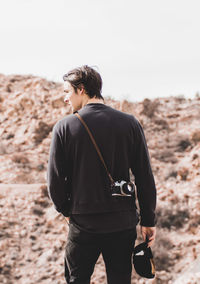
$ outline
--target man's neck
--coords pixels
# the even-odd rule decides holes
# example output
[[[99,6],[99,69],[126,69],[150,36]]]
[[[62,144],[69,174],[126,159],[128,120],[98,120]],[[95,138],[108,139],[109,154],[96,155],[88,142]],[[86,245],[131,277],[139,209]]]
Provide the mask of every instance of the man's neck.
[[[104,104],[103,100],[101,99],[96,98],[92,98],[90,99],[86,98],[83,102],[82,107],[86,105],[91,103],[95,103]]]

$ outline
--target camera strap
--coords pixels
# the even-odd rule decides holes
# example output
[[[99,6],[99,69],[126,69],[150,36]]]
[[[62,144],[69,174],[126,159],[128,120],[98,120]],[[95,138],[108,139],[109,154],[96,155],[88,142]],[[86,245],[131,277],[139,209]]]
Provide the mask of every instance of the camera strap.
[[[111,184],[114,184],[114,181],[110,173],[109,172],[104,160],[99,148],[97,145],[95,140],[90,130],[87,125],[83,119],[79,114],[80,113],[73,113],[76,115],[83,125],[88,133],[95,148],[106,170],[108,176],[111,182]]]

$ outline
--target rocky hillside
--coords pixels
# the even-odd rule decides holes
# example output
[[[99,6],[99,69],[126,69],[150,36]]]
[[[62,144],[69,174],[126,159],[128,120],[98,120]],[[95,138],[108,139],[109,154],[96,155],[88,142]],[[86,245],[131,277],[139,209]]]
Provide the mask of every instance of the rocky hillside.
[[[12,75],[6,76],[0,73],[0,166],[1,170],[0,181],[0,211],[1,217],[0,248],[0,283],[50,283],[64,283],[63,276],[63,253],[67,231],[67,226],[63,217],[55,212],[48,198],[46,190],[46,172],[52,127],[60,119],[71,112],[70,108],[63,103],[63,84],[48,81],[42,78],[31,76]],[[154,283],[200,283],[200,222],[200,98],[186,99],[180,95],[176,97],[160,98],[152,100],[146,99],[139,103],[132,103],[125,101],[118,102],[107,98],[105,103],[124,112],[132,113],[143,125],[150,153],[152,166],[158,191],[157,228],[158,226],[157,240],[153,248],[158,273]],[[93,278],[93,284],[105,283],[104,268],[100,257]],[[133,283],[146,283],[133,273]]]

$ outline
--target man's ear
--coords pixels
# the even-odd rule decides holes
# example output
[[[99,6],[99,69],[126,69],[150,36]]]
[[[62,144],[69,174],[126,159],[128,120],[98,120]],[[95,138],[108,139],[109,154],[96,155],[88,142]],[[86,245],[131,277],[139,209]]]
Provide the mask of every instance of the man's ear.
[[[81,84],[80,93],[82,95],[86,94],[85,93],[85,90],[83,86]]]

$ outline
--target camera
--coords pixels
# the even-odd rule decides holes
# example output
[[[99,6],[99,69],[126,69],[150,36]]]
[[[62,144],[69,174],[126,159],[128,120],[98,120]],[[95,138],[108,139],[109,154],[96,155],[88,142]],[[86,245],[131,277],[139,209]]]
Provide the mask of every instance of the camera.
[[[136,188],[135,184],[129,181],[130,182],[127,182],[123,180],[119,181],[115,181],[113,185],[111,185],[111,195],[114,196],[125,196],[130,197],[135,196],[135,186]]]

